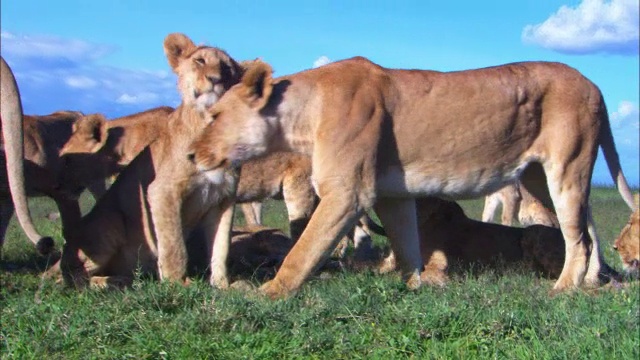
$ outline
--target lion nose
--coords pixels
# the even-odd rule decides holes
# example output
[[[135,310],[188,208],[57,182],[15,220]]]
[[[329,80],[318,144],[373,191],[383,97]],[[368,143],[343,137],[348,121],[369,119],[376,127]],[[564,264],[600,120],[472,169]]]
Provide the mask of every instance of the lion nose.
[[[187,158],[190,162],[195,164],[195,152],[191,152],[187,154]]]
[[[214,85],[216,85],[220,80],[221,79],[217,76],[211,76],[211,75],[206,77],[209,82]]]

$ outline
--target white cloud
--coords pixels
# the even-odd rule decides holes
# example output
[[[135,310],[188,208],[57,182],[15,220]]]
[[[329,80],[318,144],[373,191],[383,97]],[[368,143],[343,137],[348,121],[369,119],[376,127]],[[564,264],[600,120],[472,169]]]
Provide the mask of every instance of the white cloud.
[[[160,71],[134,70],[100,65],[97,61],[113,51],[114,47],[108,45],[96,44],[77,39],[71,39],[49,36],[19,35],[2,30],[0,43],[2,55],[14,71],[20,90],[24,108],[26,114],[44,114],[63,109],[78,110],[87,113],[101,112],[109,118],[126,115],[161,105],[175,106],[179,104],[180,98],[176,89],[175,76],[164,70]]]
[[[317,59],[315,60],[313,64],[313,68],[316,68],[327,64],[331,62],[331,61],[328,57],[323,55],[324,56],[321,56]]]
[[[117,98],[115,102],[122,104],[147,104],[155,102],[159,100],[160,96],[157,94],[149,92],[145,92],[134,95],[131,95],[126,93]]]
[[[85,76],[70,76],[63,80],[67,85],[73,88],[84,89],[89,89],[94,87],[98,84],[96,81],[89,78]]]
[[[638,55],[639,47],[639,0],[584,0],[576,7],[562,6],[559,10],[542,23],[525,27],[522,34],[523,41],[539,45],[546,48],[563,53],[576,54],[599,53],[599,52],[626,55]]]
[[[111,46],[90,43],[79,39],[67,39],[54,36],[44,35],[17,35],[3,30],[0,34],[2,42],[3,51],[15,57],[28,57],[51,58],[66,59],[71,61],[78,62],[97,59],[113,52],[115,48]]]

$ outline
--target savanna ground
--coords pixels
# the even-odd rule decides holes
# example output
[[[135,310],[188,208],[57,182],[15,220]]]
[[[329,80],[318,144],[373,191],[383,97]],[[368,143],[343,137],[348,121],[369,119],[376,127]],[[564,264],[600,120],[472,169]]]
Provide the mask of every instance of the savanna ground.
[[[315,358],[351,359],[432,358],[437,359],[480,358],[529,359],[640,359],[640,287],[637,282],[617,290],[578,291],[553,297],[548,295],[553,283],[521,269],[502,271],[475,269],[455,277],[447,288],[424,287],[414,292],[406,290],[397,274],[377,275],[372,272],[335,272],[327,279],[317,277],[310,280],[296,296],[284,301],[273,301],[234,290],[220,291],[213,289],[202,279],[186,287],[139,278],[129,290],[92,290],[77,292],[41,280],[39,274],[53,260],[37,256],[13,219],[9,229],[0,264],[0,357],[26,359],[152,359]],[[621,263],[611,244],[631,213],[614,189],[596,188],[591,196],[598,232],[603,242],[605,259],[618,270]],[[61,245],[60,223],[44,217],[55,210],[53,203],[45,199],[31,200],[32,212],[42,233],[55,235]],[[282,202],[269,201],[265,210],[266,225],[287,228]],[[482,200],[462,202],[468,216],[480,217]],[[84,197],[83,206],[86,211],[91,205],[91,201]],[[386,239],[376,238],[379,245]]]

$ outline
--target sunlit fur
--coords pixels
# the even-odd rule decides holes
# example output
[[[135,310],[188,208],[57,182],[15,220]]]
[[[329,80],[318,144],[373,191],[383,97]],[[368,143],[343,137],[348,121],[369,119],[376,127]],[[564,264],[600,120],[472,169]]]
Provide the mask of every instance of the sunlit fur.
[[[629,274],[636,277],[640,276],[640,212],[637,210],[632,213],[628,222],[623,228],[619,235],[614,242],[614,247],[617,251],[621,259],[625,271]],[[636,194],[636,203],[638,200],[638,194]]]
[[[233,171],[226,172],[222,183],[211,184],[187,157],[191,143],[207,124],[196,102],[199,97],[218,92],[217,85],[222,85],[224,89],[239,81],[242,71],[240,65],[219,49],[196,45],[183,34],[170,34],[165,38],[164,47],[169,63],[178,76],[179,87],[184,99],[177,109],[169,115],[169,120],[160,123],[154,140],[125,168],[105,195],[83,219],[76,232],[65,247],[59,267],[67,281],[78,286],[86,286],[92,276],[108,270],[113,276],[129,276],[138,265],[151,272],[157,267],[157,273],[162,280],[184,281],[187,269],[186,235],[198,228],[208,241],[207,250],[210,256],[211,284],[220,287],[228,286],[226,264],[233,211],[233,198],[236,188],[237,174]]]
[[[599,285],[602,268],[599,244],[589,216],[588,203],[592,170],[600,146],[624,200],[633,208],[633,199],[618,159],[602,94],[595,85],[574,69],[559,63],[537,62],[516,63],[482,69],[444,73],[433,71],[386,69],[360,56],[273,80],[270,65],[259,62],[248,68],[242,80],[206,112],[215,119],[195,143],[195,161],[201,168],[230,167],[247,159],[281,149],[303,152],[312,157],[313,181],[321,201],[304,233],[289,254],[275,278],[261,287],[269,297],[283,297],[295,292],[367,208],[374,207],[385,227],[409,289],[420,286],[419,272],[422,266],[415,215],[415,197],[432,196],[456,199],[484,196],[518,179],[545,206],[556,210],[563,235],[567,254],[561,275],[554,285],[554,291],[565,291],[587,284]]]

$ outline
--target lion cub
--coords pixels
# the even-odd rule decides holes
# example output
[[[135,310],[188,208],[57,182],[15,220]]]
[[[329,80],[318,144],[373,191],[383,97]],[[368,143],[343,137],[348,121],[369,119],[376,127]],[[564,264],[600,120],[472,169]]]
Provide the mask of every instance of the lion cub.
[[[494,266],[501,261],[507,264],[524,263],[533,270],[552,278],[558,277],[561,273],[564,261],[564,241],[561,230],[541,225],[534,225],[524,228],[517,228],[473,220],[467,217],[462,209],[457,203],[433,197],[416,199],[417,214],[421,254],[424,262],[424,269],[421,275],[421,280],[431,285],[443,285],[448,281],[447,270],[452,263],[464,265],[476,264],[488,266]],[[395,259],[392,253],[383,263],[380,268],[381,273],[395,269]]]
[[[106,268],[112,269],[115,275],[128,275],[139,263],[144,267],[157,267],[159,278],[180,281],[185,279],[188,259],[185,239],[193,229],[200,228],[208,240],[207,253],[211,255],[211,284],[223,288],[228,286],[226,264],[238,173],[232,169],[219,172],[212,176],[206,176],[197,172],[195,166],[185,155],[194,139],[206,125],[201,111],[217,101],[233,84],[240,80],[244,69],[225,52],[214,47],[197,46],[183,34],[169,34],[164,41],[164,48],[169,64],[178,76],[178,87],[182,95],[182,103],[158,129],[157,137],[126,167],[108,191],[85,217],[64,246],[60,267],[67,282],[80,286],[87,285],[91,276]]]

